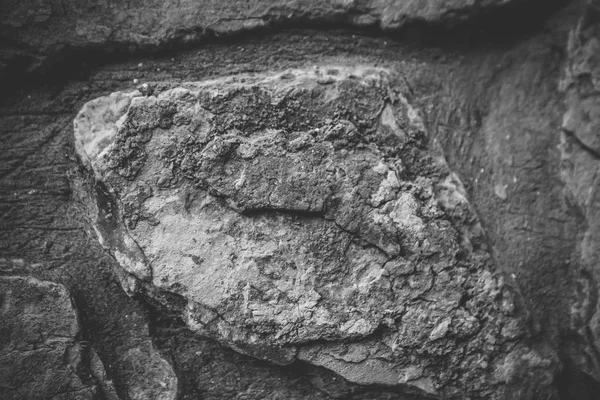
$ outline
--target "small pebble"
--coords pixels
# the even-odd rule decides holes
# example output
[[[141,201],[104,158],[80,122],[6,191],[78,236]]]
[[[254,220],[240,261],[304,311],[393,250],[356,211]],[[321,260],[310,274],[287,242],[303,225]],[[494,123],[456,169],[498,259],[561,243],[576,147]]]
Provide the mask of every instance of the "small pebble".
[[[137,79],[133,79],[133,83],[136,84],[140,81],[136,78]]]

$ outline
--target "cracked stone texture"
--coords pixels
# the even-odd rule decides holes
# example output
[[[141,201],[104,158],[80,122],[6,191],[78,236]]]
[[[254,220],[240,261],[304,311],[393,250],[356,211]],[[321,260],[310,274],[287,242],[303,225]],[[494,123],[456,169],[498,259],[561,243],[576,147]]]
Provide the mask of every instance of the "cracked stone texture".
[[[83,339],[78,313],[73,304],[69,293],[63,285],[30,277],[9,276],[0,278],[0,299],[2,323],[0,327],[0,386],[2,399],[96,399],[119,400],[112,380],[108,377],[103,364],[88,340]],[[170,365],[158,353],[148,336],[127,348],[121,348],[118,363],[121,375],[135,370],[126,388],[127,398],[133,400],[155,399],[160,400],[175,400],[177,393],[177,379]],[[2,269],[19,266],[23,260],[0,259]],[[133,320],[136,315],[125,315]]]
[[[79,340],[80,327],[77,315],[68,292],[63,285],[31,278],[17,277],[0,277],[0,371],[0,391],[3,399],[47,399],[60,400],[75,399],[80,400],[95,399],[101,395],[110,400],[117,399],[112,383],[105,378],[104,367],[94,352],[86,343]]]
[[[101,46],[144,50],[158,48],[171,43],[189,43],[216,36],[229,35],[253,29],[288,23],[303,23],[336,22],[362,27],[375,26],[385,30],[393,30],[412,22],[454,22],[463,20],[498,6],[525,3],[532,0],[303,0],[200,1],[194,0],[172,1],[116,1],[1,0],[0,5],[0,37],[2,41],[0,48],[0,74],[2,67],[27,68],[35,69],[45,62],[59,59],[73,48],[101,49]]]
[[[400,75],[382,68],[329,66],[260,75],[244,75],[179,85],[145,83],[132,92],[119,92],[87,102],[74,121],[77,152],[96,177],[97,216],[93,224],[98,238],[130,276],[121,282],[130,294],[140,293],[179,312],[191,329],[247,354],[285,365],[298,359],[330,369],[354,383],[400,386],[411,392],[450,398],[528,398],[553,397],[551,384],[558,367],[555,354],[543,346],[533,347],[526,344],[530,334],[520,298],[505,283],[506,278],[496,272],[482,228],[467,199],[460,179],[450,171],[439,147],[429,135],[418,110],[410,104],[410,91]]]
[[[575,361],[581,369],[594,378],[600,381],[600,301],[598,295],[598,283],[600,279],[600,61],[600,1],[586,1],[582,17],[577,25],[570,33],[568,47],[568,56],[565,74],[560,87],[565,93],[566,110],[563,120],[561,136],[561,174],[569,196],[580,210],[585,222],[580,247],[581,278],[571,307],[573,332],[579,336],[580,344],[574,354]]]

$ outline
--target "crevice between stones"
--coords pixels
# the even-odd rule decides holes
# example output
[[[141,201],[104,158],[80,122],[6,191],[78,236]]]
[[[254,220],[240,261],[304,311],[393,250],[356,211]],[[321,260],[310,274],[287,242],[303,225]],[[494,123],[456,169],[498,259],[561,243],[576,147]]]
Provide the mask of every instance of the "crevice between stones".
[[[540,31],[551,16],[576,0],[528,0],[484,7],[475,6],[475,12],[471,9],[457,10],[446,14],[436,21],[417,19],[405,21],[397,28],[383,29],[378,22],[360,27],[350,21],[356,9],[343,14],[314,18],[304,15],[289,19],[283,18],[267,22],[265,26],[246,28],[222,34],[209,27],[199,27],[177,31],[168,41],[152,45],[142,45],[132,42],[107,41],[100,44],[92,44],[81,46],[64,45],[48,54],[44,54],[8,38],[2,38],[4,45],[3,53],[12,54],[0,61],[0,83],[10,90],[57,80],[86,79],[90,66],[107,64],[135,57],[168,55],[180,51],[201,47],[208,44],[242,43],[246,41],[287,31],[300,30],[326,33],[342,29],[348,33],[393,40],[410,47],[427,48],[441,48],[464,50],[479,48],[488,52],[511,45]],[[196,37],[189,41],[190,32]]]

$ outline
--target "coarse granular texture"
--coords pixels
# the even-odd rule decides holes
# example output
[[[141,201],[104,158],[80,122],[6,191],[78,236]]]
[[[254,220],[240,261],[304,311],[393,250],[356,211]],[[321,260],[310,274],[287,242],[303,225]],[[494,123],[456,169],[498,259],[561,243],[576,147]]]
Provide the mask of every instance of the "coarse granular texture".
[[[298,13],[275,8],[249,23],[243,2],[202,2],[200,17],[167,2],[66,2],[0,2],[0,140],[0,274],[9,281],[0,292],[3,297],[24,278],[55,284],[72,298],[79,329],[74,339],[65,338],[63,348],[81,348],[81,357],[55,359],[53,368],[3,370],[1,379],[24,381],[21,392],[8,383],[12,398],[30,399],[32,381],[43,399],[56,394],[56,385],[83,389],[64,396],[91,393],[93,398],[262,399],[390,399],[479,398],[496,389],[493,396],[510,399],[595,400],[600,390],[598,345],[597,122],[597,9],[593,1],[575,2],[559,10],[561,1],[516,1],[503,4],[443,2],[448,12],[429,6],[403,16],[372,2],[338,2],[332,14],[329,3],[289,2]],[[195,221],[212,221],[232,238],[220,242],[223,255],[188,242],[193,233],[208,239],[218,234],[184,222],[167,249],[177,256],[157,266],[149,256],[153,250],[134,238],[144,230],[158,232],[165,214],[174,221],[184,215]],[[92,162],[116,140],[122,115],[141,125],[124,138],[110,178],[93,172]],[[342,85],[347,95],[331,102],[284,93],[289,103],[266,105],[279,86],[332,94]],[[189,99],[177,98],[182,89],[203,98],[197,117],[208,124],[180,121],[178,106],[191,107]],[[211,275],[191,274],[213,294],[195,290],[194,282],[169,273],[165,267],[198,271],[211,266]],[[375,91],[357,94],[355,89],[376,76],[393,96]],[[172,163],[147,184],[139,183],[149,167],[170,159]],[[68,318],[43,307],[45,326],[62,326]],[[237,102],[211,103],[205,92],[218,87]],[[77,119],[86,149],[74,141],[73,120],[83,108],[92,120]],[[478,331],[457,328],[461,309],[473,317]],[[437,257],[418,252],[442,240],[457,250],[442,248]],[[232,306],[213,318],[214,307],[201,305],[218,299]],[[68,371],[64,379],[44,380],[42,371]],[[335,324],[322,324],[315,310],[338,316]],[[30,353],[11,352],[11,365],[21,365]],[[166,202],[160,195],[169,192],[189,195]],[[459,293],[458,306],[440,316],[440,308],[454,303]],[[279,229],[283,245],[268,249]],[[260,249],[265,258],[250,258],[248,249]],[[209,129],[211,136],[204,143],[197,135]],[[162,207],[152,219],[147,206]],[[329,282],[321,271],[338,271]],[[220,279],[224,271],[244,272]],[[238,254],[246,264],[225,255]],[[103,249],[93,226],[105,240]],[[170,141],[156,146],[157,136]]]
[[[129,293],[140,292],[175,309],[161,293],[175,294],[186,300],[181,313],[188,327],[241,352],[284,365],[298,359],[333,370],[355,384],[399,386],[443,397],[505,398],[517,376],[520,399],[549,392],[558,363],[552,350],[523,346],[529,334],[525,314],[501,275],[497,275],[485,242],[484,233],[468,201],[461,180],[450,171],[437,142],[431,138],[399,74],[381,68],[330,66],[268,74],[235,76],[167,88],[145,83],[138,91],[112,94],[86,103],[74,121],[76,149],[96,177],[97,216],[93,224],[99,239],[130,276],[122,282]]]

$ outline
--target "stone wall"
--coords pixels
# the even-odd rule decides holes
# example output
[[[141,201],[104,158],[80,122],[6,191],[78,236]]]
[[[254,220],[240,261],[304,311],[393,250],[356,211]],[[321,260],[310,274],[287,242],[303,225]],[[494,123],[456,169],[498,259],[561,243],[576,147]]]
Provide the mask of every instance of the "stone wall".
[[[405,1],[160,3],[60,2],[2,2],[0,63],[5,94],[0,105],[1,158],[0,305],[5,320],[0,392],[11,398],[82,398],[99,399],[286,398],[345,399],[489,398],[506,399],[593,399],[599,388],[598,278],[597,189],[598,154],[595,107],[598,10],[594,4],[517,1]],[[70,320],[68,334],[56,333]]]

